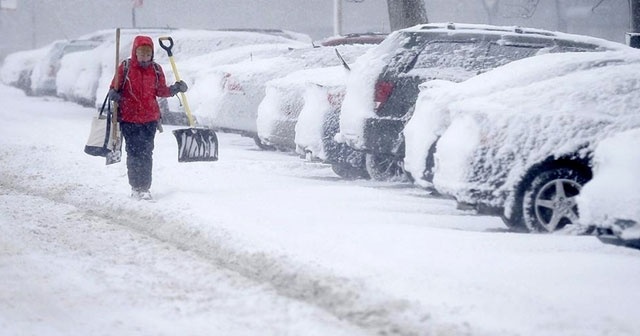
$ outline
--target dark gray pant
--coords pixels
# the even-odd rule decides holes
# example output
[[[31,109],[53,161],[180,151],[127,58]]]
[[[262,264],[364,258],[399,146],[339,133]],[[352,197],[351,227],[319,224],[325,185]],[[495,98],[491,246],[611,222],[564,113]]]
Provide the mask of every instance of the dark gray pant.
[[[143,191],[149,190],[152,180],[152,166],[153,160],[152,158],[154,146],[154,139],[157,126],[157,122],[152,122],[141,124],[121,122],[121,130],[125,140],[125,149],[127,154],[127,158],[126,162],[127,166],[129,183],[133,189]]]

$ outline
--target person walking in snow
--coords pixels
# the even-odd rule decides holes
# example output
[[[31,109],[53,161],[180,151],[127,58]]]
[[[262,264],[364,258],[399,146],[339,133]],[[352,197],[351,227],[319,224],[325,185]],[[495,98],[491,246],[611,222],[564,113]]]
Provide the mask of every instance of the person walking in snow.
[[[179,92],[186,92],[188,88],[184,81],[179,81],[167,87],[164,73],[160,65],[153,61],[154,53],[154,45],[150,36],[135,36],[133,43],[131,57],[120,64],[110,86],[109,96],[111,100],[119,103],[118,119],[125,142],[125,148],[127,155],[126,163],[129,183],[132,189],[131,198],[148,200],[152,199],[150,192],[152,177],[152,167],[155,132],[160,126],[160,109],[156,98],[173,96]]]

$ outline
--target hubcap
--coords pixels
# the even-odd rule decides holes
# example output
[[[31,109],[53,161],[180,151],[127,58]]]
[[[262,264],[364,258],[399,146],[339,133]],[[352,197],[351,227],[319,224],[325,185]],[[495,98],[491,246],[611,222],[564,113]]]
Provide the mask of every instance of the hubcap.
[[[538,222],[544,229],[550,232],[560,229],[567,225],[576,224],[578,220],[576,197],[580,193],[581,185],[572,180],[566,179],[558,179],[549,182],[543,186],[536,195],[534,202],[535,215]]]

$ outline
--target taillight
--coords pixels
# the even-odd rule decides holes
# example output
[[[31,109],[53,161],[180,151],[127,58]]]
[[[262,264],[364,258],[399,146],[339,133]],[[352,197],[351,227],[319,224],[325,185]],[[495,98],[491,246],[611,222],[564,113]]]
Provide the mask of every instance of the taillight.
[[[243,89],[241,85],[233,78],[232,78],[230,73],[225,73],[223,80],[223,88],[227,91],[229,91],[233,93],[242,93]]]
[[[379,81],[376,83],[374,96],[375,108],[377,110],[387,101],[392,92],[394,87],[393,83],[384,81]]]

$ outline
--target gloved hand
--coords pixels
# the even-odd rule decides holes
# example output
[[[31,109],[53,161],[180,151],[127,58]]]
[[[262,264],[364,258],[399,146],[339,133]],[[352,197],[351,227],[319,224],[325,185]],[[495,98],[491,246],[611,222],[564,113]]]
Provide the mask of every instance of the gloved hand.
[[[121,95],[119,92],[112,88],[113,89],[110,89],[108,93],[109,99],[115,102],[119,102],[120,98],[121,100]]]
[[[169,87],[170,91],[170,93],[172,96],[178,93],[179,92],[186,92],[188,89],[188,87],[186,83],[182,80],[176,82]]]

